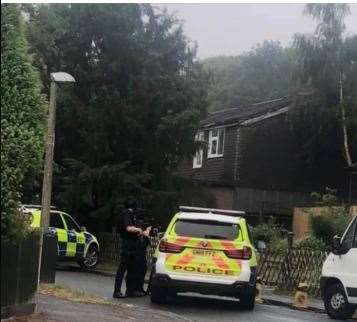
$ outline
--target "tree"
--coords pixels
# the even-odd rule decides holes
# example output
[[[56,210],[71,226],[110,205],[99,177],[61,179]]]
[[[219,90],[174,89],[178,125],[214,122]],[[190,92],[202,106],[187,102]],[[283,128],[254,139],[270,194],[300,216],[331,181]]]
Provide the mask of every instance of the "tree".
[[[141,195],[146,205],[151,204],[160,197],[163,205],[165,198],[175,193],[175,188],[171,182],[171,171],[184,156],[192,154],[194,147],[193,139],[196,127],[206,108],[205,99],[206,77],[195,57],[195,48],[191,46],[182,31],[182,27],[175,17],[163,12],[157,12],[149,5],[125,4],[77,5],[44,5],[27,7],[29,14],[29,38],[44,81],[48,82],[48,73],[55,70],[69,71],[77,80],[76,86],[64,93],[59,99],[55,158],[58,168],[54,186],[56,203],[68,210],[81,215],[83,221],[100,222],[109,227],[112,218],[117,212],[116,207],[128,194]]]
[[[355,65],[357,60],[356,47],[356,36],[348,38],[344,38],[344,33],[345,29],[344,18],[349,12],[349,6],[345,4],[308,4],[305,9],[305,13],[311,16],[319,22],[313,35],[295,35],[295,47],[298,51],[299,63],[299,69],[297,73],[297,78],[300,82],[300,86],[313,88],[315,96],[319,97],[319,104],[326,108],[331,109],[338,106],[340,111],[339,115],[342,129],[342,148],[344,157],[348,166],[353,164],[352,158],[351,145],[349,141],[349,132],[353,133],[356,132],[356,123],[357,113],[356,95],[357,88],[350,85],[356,84],[356,69]]]
[[[209,88],[208,94],[209,110],[213,111],[223,109],[259,102],[266,100],[280,98],[288,95],[290,91],[292,73],[294,65],[294,51],[288,48],[282,48],[279,42],[269,41],[264,41],[263,44],[259,44],[250,51],[242,55],[229,57],[221,56],[205,59],[203,63],[206,69],[210,71],[212,75],[212,81]]]
[[[8,239],[13,240],[21,236],[25,227],[24,223],[18,212],[24,178],[31,173],[36,173],[42,164],[43,146],[44,112],[44,100],[41,94],[41,88],[38,76],[31,64],[21,13],[18,5],[4,3],[1,7],[1,135],[1,213],[2,239]]]

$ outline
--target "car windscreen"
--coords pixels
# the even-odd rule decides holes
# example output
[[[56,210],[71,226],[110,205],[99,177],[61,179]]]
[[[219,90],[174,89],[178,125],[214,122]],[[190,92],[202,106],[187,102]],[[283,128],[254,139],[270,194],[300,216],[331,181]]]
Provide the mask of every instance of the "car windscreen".
[[[180,236],[192,237],[197,238],[215,239],[224,240],[234,240],[239,237],[240,229],[239,224],[235,223],[229,223],[221,222],[210,220],[200,220],[182,219],[178,219],[175,224],[174,229],[176,234]]]

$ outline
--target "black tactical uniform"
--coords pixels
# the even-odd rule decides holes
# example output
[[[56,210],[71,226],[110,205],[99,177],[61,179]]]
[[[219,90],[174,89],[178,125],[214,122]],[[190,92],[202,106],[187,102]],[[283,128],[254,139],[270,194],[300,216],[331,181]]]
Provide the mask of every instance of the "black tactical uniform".
[[[121,293],[121,286],[125,271],[127,271],[126,286],[126,296],[140,296],[145,295],[142,289],[142,283],[140,287],[142,276],[142,267],[146,262],[146,256],[142,257],[143,239],[144,237],[136,233],[127,231],[127,227],[132,226],[137,227],[137,214],[135,204],[130,205],[122,214],[119,221],[119,231],[121,235],[121,259],[116,276],[114,292],[113,297],[123,297]]]
[[[136,267],[135,272],[135,276],[136,284],[135,289],[142,292],[145,292],[143,288],[144,282],[145,277],[147,269],[147,261],[146,257],[147,249],[150,243],[150,239],[144,235],[140,236],[140,243],[138,249],[138,255],[137,260],[138,264]]]

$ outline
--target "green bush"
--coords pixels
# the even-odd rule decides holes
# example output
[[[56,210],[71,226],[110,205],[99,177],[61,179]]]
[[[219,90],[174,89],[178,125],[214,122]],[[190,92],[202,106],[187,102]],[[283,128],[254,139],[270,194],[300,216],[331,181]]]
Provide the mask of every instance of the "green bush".
[[[258,240],[263,241],[268,244],[269,243],[274,239],[278,237],[281,237],[281,230],[280,226],[276,223],[273,217],[272,217],[266,222],[260,223],[253,227],[252,230],[252,234],[253,240],[258,241]]]
[[[331,245],[334,235],[342,235],[346,228],[351,218],[349,212],[348,207],[342,206],[338,207],[327,207],[326,210],[322,211],[321,215],[317,216],[311,216],[310,222],[311,222],[312,235],[316,238],[320,240],[327,245]]]
[[[40,167],[43,153],[44,105],[39,79],[32,66],[28,52],[27,43],[25,39],[23,22],[18,4],[2,4],[1,9],[1,224],[2,228],[1,233],[2,240],[9,239],[13,241],[22,235],[26,226],[18,209],[20,203],[23,180],[28,174],[37,172]]]
[[[270,242],[269,246],[269,250],[270,249],[274,251],[283,251],[288,249],[288,239],[286,238],[275,238]]]
[[[323,251],[327,250],[328,246],[322,239],[317,238],[314,236],[309,236],[308,238],[298,241],[295,246],[298,248],[308,248],[314,250]]]
[[[288,245],[286,234],[287,231],[278,225],[272,216],[267,222],[260,223],[253,227],[251,231],[254,242],[260,241],[264,241],[269,249],[276,250],[280,250],[287,249]]]

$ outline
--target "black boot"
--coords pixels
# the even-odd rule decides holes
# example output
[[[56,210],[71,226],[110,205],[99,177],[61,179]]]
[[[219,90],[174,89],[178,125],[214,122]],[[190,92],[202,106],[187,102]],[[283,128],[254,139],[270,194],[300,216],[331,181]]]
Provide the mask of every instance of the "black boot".
[[[142,291],[134,290],[136,291],[126,292],[126,297],[142,297],[146,295],[146,293]]]
[[[113,298],[119,298],[117,299],[121,298],[124,298],[125,297],[120,291],[118,292],[114,292],[113,294]]]

